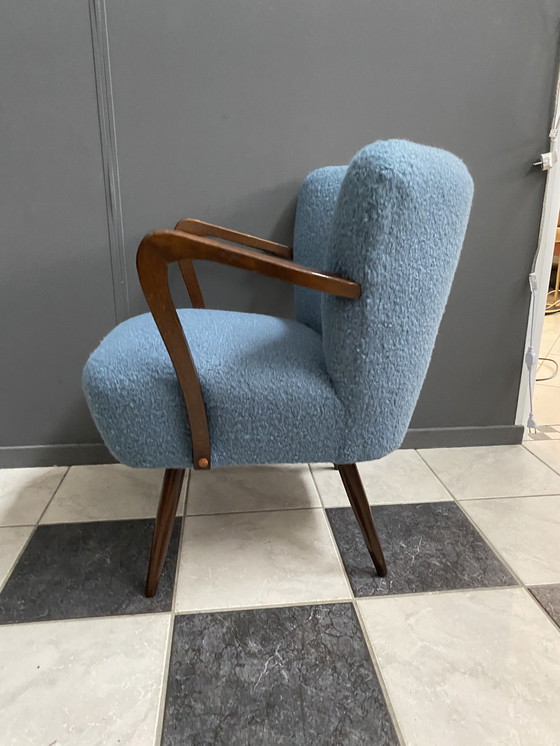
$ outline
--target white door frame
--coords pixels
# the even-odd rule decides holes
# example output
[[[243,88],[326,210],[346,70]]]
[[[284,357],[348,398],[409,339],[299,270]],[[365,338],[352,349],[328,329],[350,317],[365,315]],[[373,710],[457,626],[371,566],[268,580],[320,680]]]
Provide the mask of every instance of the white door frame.
[[[547,156],[551,165],[547,171],[545,191],[535,266],[533,270],[537,278],[537,289],[533,301],[535,315],[533,345],[538,354],[544,321],[547,297],[560,204],[560,155],[559,150],[560,100],[560,69],[559,72],[555,108],[551,133],[551,151],[542,158],[546,165]],[[534,367],[529,378],[529,372],[523,359],[523,365],[515,424],[526,426],[530,408],[529,385],[533,386],[538,365]],[[529,313],[525,351],[529,348],[531,341],[531,313]],[[529,294],[529,281],[527,281],[527,291]]]

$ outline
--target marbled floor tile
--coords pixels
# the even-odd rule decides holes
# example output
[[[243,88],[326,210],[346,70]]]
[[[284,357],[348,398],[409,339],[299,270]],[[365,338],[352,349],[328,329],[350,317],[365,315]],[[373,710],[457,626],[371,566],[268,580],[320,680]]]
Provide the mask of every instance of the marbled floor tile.
[[[41,523],[81,522],[155,517],[163,474],[163,469],[133,469],[120,464],[72,466],[41,520]]]
[[[34,528],[32,527],[21,526],[19,527],[4,527],[0,528],[0,589],[1,589],[10,572],[11,569]]]
[[[503,589],[359,600],[359,608],[406,743],[416,746],[472,746],[476,744],[498,746],[557,746],[560,728],[560,634],[523,588]]]
[[[443,501],[452,499],[450,495],[416,452],[412,450],[399,450],[377,461],[359,463],[358,467],[370,505]],[[332,464],[316,464],[311,467],[324,507],[339,507],[348,506],[349,502],[339,474]]]
[[[121,746],[154,746],[170,619],[168,614],[103,619],[56,622],[35,625],[20,624],[0,627],[0,709],[2,713],[1,742],[3,746],[96,746],[113,744]]]
[[[560,496],[541,496],[539,497],[508,498],[468,501],[463,504],[464,509],[525,585],[531,585],[560,582]]]
[[[68,467],[40,467],[34,468],[0,469],[0,526],[32,525],[36,523],[58,487],[66,472]]]
[[[145,520],[45,525],[37,528],[0,595],[0,623],[23,622],[167,611],[171,608],[180,525],[177,518],[158,591],[153,599],[144,598],[143,589],[153,529],[153,520]]]
[[[308,508],[321,506],[316,487],[307,464],[284,465],[220,468],[209,471],[193,471],[189,484],[187,504],[187,514],[193,515],[285,509],[302,507]]]
[[[296,746],[396,745],[398,741],[353,608],[348,604],[339,604],[176,616],[168,684],[162,746],[190,744],[220,746],[290,744]]]
[[[519,445],[426,449],[419,450],[420,455],[430,466],[456,499],[467,499],[493,497],[503,497],[548,494],[560,494],[560,476],[536,458],[524,447]]]
[[[517,584],[513,578],[454,502],[443,502],[408,505],[378,506],[373,509],[373,515],[388,566],[388,574],[384,579],[377,576],[351,508],[337,508],[326,510],[355,596],[381,595],[496,586]]]
[[[553,584],[551,585],[534,586],[529,589],[550,616],[560,628],[560,584]]]
[[[322,509],[293,510],[186,517],[176,595],[176,611],[199,611],[219,609],[339,600],[350,598],[350,590]]]

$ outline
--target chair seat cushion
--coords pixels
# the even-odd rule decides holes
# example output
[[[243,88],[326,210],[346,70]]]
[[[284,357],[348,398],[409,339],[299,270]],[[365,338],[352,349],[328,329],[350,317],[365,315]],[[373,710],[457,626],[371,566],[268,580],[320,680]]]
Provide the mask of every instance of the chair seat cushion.
[[[321,338],[315,331],[297,322],[268,316],[215,310],[184,309],[178,311],[199,376],[208,415],[213,466],[260,463],[311,462],[334,460],[339,452],[339,434],[342,430],[343,411],[325,367]],[[130,466],[177,468],[192,466],[192,448],[186,412],[173,366],[150,313],[128,319],[112,331],[91,355],[84,370],[83,383],[87,401],[96,424],[108,448],[119,461]]]

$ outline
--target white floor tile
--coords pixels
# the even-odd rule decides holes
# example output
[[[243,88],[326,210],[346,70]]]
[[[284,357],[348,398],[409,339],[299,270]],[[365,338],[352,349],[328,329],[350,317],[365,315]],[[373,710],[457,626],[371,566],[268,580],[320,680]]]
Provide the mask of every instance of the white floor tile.
[[[118,464],[105,465],[77,466],[71,467],[63,483],[42,518],[41,523],[56,523],[148,518],[156,516],[160,488],[163,476],[163,469],[134,469]]]
[[[549,440],[547,441],[531,441],[525,442],[525,447],[532,453],[557,472],[560,473],[560,442],[557,440]],[[547,433],[547,435],[555,435],[558,433]]]
[[[244,513],[188,517],[185,524],[177,589],[177,611],[187,611],[286,604],[349,598],[349,590],[323,510],[288,510],[279,512]]]
[[[532,442],[544,440],[560,440],[560,427],[548,425],[539,425],[537,434],[531,433],[526,427],[522,442]]]
[[[552,746],[557,743],[560,726],[560,633],[523,588],[498,590],[392,597],[359,601],[366,628],[406,742],[415,746],[472,746],[476,744],[498,746]]]
[[[554,338],[552,345],[548,349],[548,354],[560,354],[560,313],[545,316],[546,339]],[[545,331],[543,328],[543,338],[545,335]]]
[[[535,385],[534,400],[534,411],[538,425],[553,425],[560,424],[560,391],[558,387],[554,386],[544,385],[544,383],[538,383]]]
[[[97,619],[0,626],[0,709],[2,713],[2,746],[72,745],[95,746],[102,744],[118,744],[122,746],[154,746],[158,707],[163,677],[165,655],[170,619],[168,614]]]
[[[502,497],[547,494],[560,494],[560,476],[537,459],[520,444],[510,446],[496,446],[438,449],[427,449],[419,451],[421,455],[455,497],[459,499],[466,499],[488,497]]]
[[[552,314],[550,315],[545,315],[539,353],[542,358],[550,352],[556,352],[560,353],[560,348],[557,344],[560,338],[560,314]]]
[[[201,471],[192,471],[187,500],[187,514],[193,515],[251,511],[258,511],[320,506],[320,500],[308,466],[304,464],[221,468],[205,472]]]
[[[34,527],[20,526],[18,527],[4,527],[0,528],[0,589],[1,589],[22,549],[27,541]]]
[[[381,504],[410,503],[443,501],[452,499],[450,495],[414,450],[399,450],[380,460],[360,463],[358,467],[370,504],[374,505]],[[311,467],[323,504],[327,507],[347,506],[349,503],[339,474],[331,464],[315,464]]]
[[[27,525],[32,525],[36,523],[56,490],[67,471],[67,467],[39,467],[35,468],[27,468],[5,469],[0,470],[0,525],[6,526]]]
[[[540,497],[506,498],[485,500],[467,501],[462,506],[525,584],[560,583],[560,495]]]

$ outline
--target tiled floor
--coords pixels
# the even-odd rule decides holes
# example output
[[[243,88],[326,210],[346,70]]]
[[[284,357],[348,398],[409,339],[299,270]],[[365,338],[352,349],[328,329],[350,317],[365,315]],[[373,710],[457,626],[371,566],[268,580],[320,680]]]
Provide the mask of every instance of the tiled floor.
[[[534,410],[539,428],[537,433],[527,433],[526,440],[560,440],[560,313],[545,315],[539,354],[540,358],[536,378],[534,398]]]
[[[234,469],[192,474],[187,484],[187,508],[182,503],[158,596],[146,600],[142,587],[161,473],[106,466],[0,471],[0,743],[4,746],[81,746],[113,744],[136,746],[272,744],[452,746],[493,745],[559,746],[560,735],[560,440],[546,439],[517,446],[401,451],[377,463],[360,465],[390,569],[386,579],[376,577],[336,471],[328,465]]]

